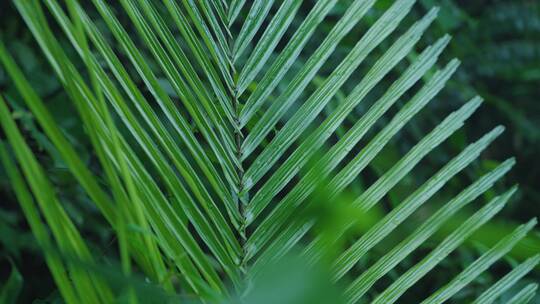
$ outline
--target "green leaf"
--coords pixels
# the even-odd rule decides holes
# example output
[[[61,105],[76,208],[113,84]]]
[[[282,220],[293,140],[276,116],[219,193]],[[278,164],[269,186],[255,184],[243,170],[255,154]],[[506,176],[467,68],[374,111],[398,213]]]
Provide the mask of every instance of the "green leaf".
[[[235,41],[233,51],[233,60],[236,61],[240,55],[241,56],[243,52],[257,32],[268,14],[273,4],[274,0],[269,0],[265,1],[254,1],[250,9],[250,11],[245,22],[243,23],[242,28],[238,34]]]
[[[512,189],[503,195],[495,198],[472,216],[457,229],[449,235],[432,251],[422,260],[408,270],[396,280],[375,299],[373,303],[393,303],[407,290],[428,272],[436,266],[458,246],[463,242],[476,230],[490,219],[501,210],[510,197],[517,189]],[[353,300],[355,298],[353,294],[349,293],[349,299]]]
[[[56,195],[50,182],[46,177],[43,169],[39,164],[28,146],[25,142],[21,134],[12,118],[3,98],[0,96],[0,122],[8,139],[14,150],[25,177],[26,178],[46,221],[52,232],[61,252],[68,255],[74,255],[85,261],[92,262],[92,256],[82,237],[62,206]],[[104,285],[101,279],[83,271],[75,266],[72,269],[73,279],[79,293],[85,294],[89,302],[96,302],[100,300],[107,301],[112,299],[112,294],[107,285]]]
[[[72,282],[68,276],[67,272],[58,255],[53,254],[50,248],[52,248],[50,237],[46,227],[42,221],[38,210],[34,203],[31,193],[24,181],[23,177],[10,156],[4,142],[0,142],[0,157],[3,165],[7,172],[17,198],[36,240],[41,247],[45,249],[44,253],[46,263],[61,294],[66,303],[73,304],[80,303]]]
[[[530,302],[533,298],[535,295],[538,288],[538,284],[531,283],[525,287],[507,302],[509,304],[525,304],[530,303]]]
[[[95,178],[82,161],[63,134],[44,105],[30,85],[23,76],[22,73],[13,60],[8,54],[3,43],[0,42],[0,60],[7,71],[14,81],[16,86],[23,95],[24,101],[34,114],[50,140],[55,145],[75,176],[91,197],[102,211],[105,217],[110,221],[114,221],[114,212],[110,199],[107,195],[99,186]]]
[[[494,246],[485,253],[454,278],[452,281],[421,303],[442,303],[464,287],[512,249],[537,223],[536,219],[534,219],[525,224],[520,226],[511,234],[502,239]]]
[[[244,5],[246,0],[231,0],[229,6],[228,18],[229,20],[229,26],[231,26],[238,16],[241,10]]]
[[[239,75],[239,79],[237,83],[237,95],[242,95],[248,84],[252,82],[262,67],[263,67],[274,50],[290,24],[293,20],[300,6],[301,2],[300,0],[293,0],[289,1],[284,1],[266,29],[250,55],[247,61],[243,66],[242,70]],[[324,7],[318,3],[316,8],[312,9],[316,12],[317,7]],[[236,52],[236,57],[240,56],[239,51]],[[309,17],[303,22],[305,23],[309,21]],[[247,44],[245,44],[239,48],[245,48]]]
[[[495,197],[492,188],[516,163],[511,157],[478,179],[465,170],[471,183],[455,196],[453,180],[475,161],[504,128],[497,127],[467,147],[463,133],[458,152],[418,186],[409,183],[422,163],[463,126],[483,101],[477,96],[440,121],[431,114],[432,130],[424,133],[413,120],[441,92],[460,63],[455,59],[440,67],[438,61],[451,38],[445,34],[416,55],[417,46],[439,12],[435,7],[410,26],[399,29],[414,8],[415,0],[376,1],[372,0],[321,0],[309,5],[300,0],[273,1],[217,0],[121,0],[117,4],[94,0],[85,5],[73,0],[14,0],[14,4],[57,78],[68,104],[75,108],[93,163],[84,163],[64,130],[48,111],[47,103],[0,43],[0,62],[16,89],[5,93],[11,105],[22,99],[43,132],[22,133],[11,110],[0,96],[0,124],[10,147],[0,144],[0,157],[17,199],[65,303],[99,303],[152,301],[144,293],[146,282],[165,299],[184,299],[205,302],[248,302],[285,300],[329,302],[318,290],[329,291],[311,273],[317,288],[309,288],[295,270],[279,272],[288,279],[271,279],[282,293],[274,298],[263,279],[295,246],[307,268],[329,261],[329,274],[335,286],[343,285],[345,298],[353,304],[372,291],[382,277],[399,273],[373,303],[393,303],[464,243],[479,229],[494,229],[486,223],[501,210],[517,188]],[[64,162],[83,192],[81,199],[96,205],[108,223],[116,240],[121,275],[104,272],[83,234],[68,215],[64,193],[46,173],[47,164],[41,164],[28,143],[37,134],[57,163]],[[426,296],[425,303],[440,303],[451,298],[513,249],[533,226],[534,220],[522,226],[490,248],[435,293]],[[447,201],[419,222],[418,226],[380,256],[372,255],[374,262],[360,271],[355,267],[363,258],[413,220],[412,216],[437,196]],[[535,255],[516,267],[482,293],[476,303],[491,303],[513,286],[536,266],[540,258]],[[402,272],[395,270],[431,238],[440,243],[420,261]],[[416,143],[407,151],[390,145],[410,128]],[[467,218],[457,214],[480,197],[493,199]],[[525,302],[533,297],[537,286],[531,284],[516,295],[510,302]],[[392,203],[389,211],[380,211],[387,195]],[[7,302],[7,288],[15,284],[9,282],[0,295]],[[116,285],[106,274],[126,280]],[[132,285],[132,277],[142,275],[141,283]],[[460,221],[451,231],[445,226]],[[359,228],[361,235],[349,234]],[[346,275],[352,280],[342,284]]]
[[[501,295],[515,284],[519,280],[523,277],[535,267],[540,261],[540,254],[530,258],[515,268],[494,284],[481,294],[474,302],[474,304],[488,304],[492,303]]]
[[[9,304],[16,303],[19,295],[21,291],[23,283],[23,278],[18,270],[14,264],[10,260],[11,267],[11,271],[7,281],[3,283],[3,286],[0,291],[0,302],[2,303]]]
[[[376,224],[348,249],[344,253],[338,260],[336,269],[341,270],[348,270],[369,250],[396,228],[433,195],[446,184],[446,182],[478,157],[479,153],[501,133],[502,129],[497,129],[489,133],[475,143],[469,146],[449,162],[426,182],[387,215]],[[370,201],[359,201],[358,205],[363,211],[372,207]]]
[[[265,208],[270,201],[292,178],[308,160],[343,122],[344,119],[369,91],[362,82],[356,88],[330,116],[323,124],[306,139],[269,179],[254,196],[251,203],[248,207],[248,219],[257,217],[260,212]],[[418,81],[422,74],[434,65],[438,56],[442,51],[449,39],[444,38],[432,47],[427,48],[413,65],[410,66],[403,74],[373,106],[369,110],[355,125],[352,130],[362,130],[361,134],[349,133],[344,138],[353,138],[357,142],[363,135],[400,97]],[[341,147],[348,139],[344,139],[337,144]],[[371,76],[366,78],[373,85]]]
[[[340,193],[378,153],[390,139],[416,113],[438,92],[457,66],[457,62],[453,61],[441,72],[436,74],[428,84],[419,92],[413,98],[372,141],[325,186],[325,190],[331,198]],[[252,257],[279,229],[279,225],[283,225],[291,213],[292,208],[300,205],[315,188],[318,182],[325,178],[349,152],[352,145],[342,138],[343,145],[335,145],[306,175],[300,182],[264,220],[257,228],[248,242],[248,257]],[[360,132],[353,127],[349,132]],[[365,132],[365,128],[359,131]]]
[[[348,288],[349,292],[359,298],[376,283],[375,282],[390,271],[438,230],[447,220],[461,209],[481,195],[486,191],[514,165],[515,161],[513,159],[505,162],[491,172],[485,175],[460,193],[460,194],[447,203],[428,219],[404,240],[402,241],[359,276]],[[355,259],[346,266],[340,267],[339,260],[335,266],[336,279],[340,278],[359,260]]]
[[[254,92],[250,95],[240,115],[240,125],[244,127],[251,118],[260,108],[267,98],[282,79],[300,53],[310,37],[314,32],[317,26],[329,12],[336,2],[331,0],[317,1],[316,5],[311,11],[289,42],[286,47],[268,70]],[[310,57],[302,70],[288,86],[286,90],[280,97],[266,112],[270,113],[283,106],[276,105],[279,100],[279,104],[286,102],[281,99],[286,99],[294,94],[298,96],[299,92],[303,90],[309,81],[309,77],[317,72],[336,47],[339,42],[353,27],[372,6],[374,1],[366,1],[356,0],[351,6],[348,12],[339,21],[328,35],[321,45]],[[245,81],[239,84],[240,92],[249,84]],[[303,87],[298,87],[301,82]],[[260,118],[257,123],[259,126]]]
[[[315,91],[278,133],[271,142],[257,158],[246,173],[246,179],[250,185],[262,169],[273,163],[284,151],[307,127],[337,91],[372,50],[391,34],[410,9],[414,1],[410,0],[398,0],[368,31],[336,68],[326,80],[324,84]],[[242,148],[243,160],[249,156],[297,98],[331,53],[339,39],[329,39],[324,42],[310,58],[303,68],[291,82],[286,90],[265,113],[246,138]],[[418,32],[422,32],[435,17],[436,11],[431,11],[424,20],[414,26],[418,28]],[[339,38],[333,36],[329,38]]]

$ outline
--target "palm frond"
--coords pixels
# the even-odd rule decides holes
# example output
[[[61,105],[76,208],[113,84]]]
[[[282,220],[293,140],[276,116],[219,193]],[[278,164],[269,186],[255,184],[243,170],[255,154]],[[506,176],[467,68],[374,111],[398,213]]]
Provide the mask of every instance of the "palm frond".
[[[430,9],[421,19],[400,30],[416,0],[396,0],[374,21],[342,59],[335,55],[336,49],[374,7],[376,0],[353,0],[313,51],[308,47],[338,0],[318,0],[302,20],[302,0],[270,1],[121,0],[117,12],[104,0],[91,0],[93,14],[76,0],[13,1],[80,117],[100,166],[97,172],[88,168],[8,51],[9,47],[0,44],[0,62],[21,95],[0,97],[0,121],[10,147],[0,144],[0,156],[27,220],[66,303],[110,303],[122,296],[104,277],[64,257],[73,257],[92,266],[98,264],[21,132],[7,105],[18,98],[28,107],[90,200],[96,205],[118,237],[119,253],[124,276],[138,270],[168,293],[189,292],[207,303],[230,296],[229,286],[242,295],[262,270],[297,248],[310,265],[322,261],[329,248],[337,248],[329,269],[334,283],[351,276],[343,295],[350,304],[378,292],[372,303],[394,303],[500,211],[516,191],[515,187],[495,197],[443,238],[428,255],[408,269],[383,291],[373,291],[378,281],[387,276],[475,200],[484,197],[516,162],[509,158],[449,199],[382,255],[371,254],[435,196],[473,163],[504,130],[500,125],[464,149],[344,247],[340,242],[363,218],[351,216],[341,221],[331,237],[317,233],[318,218],[297,219],[318,204],[312,197],[322,192],[333,205],[342,205],[341,198],[373,162],[429,103],[434,101],[460,64],[456,58],[443,65],[438,59],[451,40],[447,34],[423,49],[418,56],[411,56],[437,16],[438,8]],[[363,215],[374,209],[429,155],[457,132],[482,104],[482,98],[476,97],[451,113],[346,205]],[[537,223],[534,219],[512,231],[432,295],[428,295],[423,303],[442,303],[456,294],[514,248]],[[475,303],[491,303],[538,265],[538,255],[521,263],[478,297]],[[534,295],[537,285],[528,285],[510,301],[523,304]],[[60,27],[74,52],[67,52],[59,37],[53,34],[53,27]],[[358,273],[356,266],[369,255],[376,261]],[[324,75],[323,66],[337,62],[329,75]],[[132,300],[137,296],[133,289],[127,289]],[[388,85],[386,79],[395,74],[399,75]]]

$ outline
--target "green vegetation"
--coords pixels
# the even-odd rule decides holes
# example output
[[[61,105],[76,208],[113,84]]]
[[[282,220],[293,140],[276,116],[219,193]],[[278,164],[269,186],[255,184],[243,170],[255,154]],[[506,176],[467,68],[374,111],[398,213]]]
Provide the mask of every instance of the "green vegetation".
[[[535,299],[540,266],[540,239],[536,226],[538,192],[533,181],[537,175],[538,129],[534,120],[540,65],[529,64],[539,57],[540,5],[525,2],[494,3],[485,14],[482,4],[422,0],[275,1],[271,0],[122,0],[112,3],[102,0],[12,0],[6,7],[9,17],[2,22],[0,49],[0,98],[2,206],[0,210],[0,241],[7,270],[0,293],[0,302],[77,303],[314,303],[529,303]],[[523,190],[505,182],[507,173],[524,182]],[[496,124],[498,118],[508,123],[510,131]],[[511,104],[520,100],[524,107]]]

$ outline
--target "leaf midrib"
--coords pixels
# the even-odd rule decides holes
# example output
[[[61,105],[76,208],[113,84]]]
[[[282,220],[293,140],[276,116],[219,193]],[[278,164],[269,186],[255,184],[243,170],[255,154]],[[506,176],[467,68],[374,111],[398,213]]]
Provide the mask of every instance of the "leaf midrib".
[[[242,133],[240,123],[240,115],[241,111],[240,102],[240,96],[238,84],[238,69],[235,69],[234,64],[234,59],[236,55],[234,46],[238,37],[232,31],[232,23],[227,20],[225,26],[231,35],[227,45],[228,49],[227,56],[230,63],[230,75],[233,80],[232,88],[231,101],[233,108],[233,123],[235,150],[235,155],[238,166],[236,169],[237,183],[236,187],[231,188],[235,192],[233,196],[237,199],[238,209],[241,218],[240,226],[238,230],[239,240],[241,247],[241,254],[238,265],[243,276],[245,277],[247,272],[247,261],[246,257],[247,255],[246,244],[247,240],[246,229],[247,225],[246,208],[248,201],[248,195],[241,195],[244,191],[244,172],[242,157],[243,155],[242,148],[245,138]],[[232,5],[229,9],[233,9]]]

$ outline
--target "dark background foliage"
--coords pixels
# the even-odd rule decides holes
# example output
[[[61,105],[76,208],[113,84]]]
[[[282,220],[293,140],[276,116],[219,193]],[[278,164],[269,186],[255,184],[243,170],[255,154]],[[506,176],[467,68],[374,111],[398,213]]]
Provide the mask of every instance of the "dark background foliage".
[[[483,96],[486,102],[469,122],[446,143],[422,162],[411,177],[394,189],[386,202],[387,209],[416,187],[466,145],[498,124],[506,125],[507,130],[466,174],[465,178],[453,180],[437,199],[442,203],[466,185],[476,176],[492,168],[508,157],[515,156],[518,162],[503,185],[497,185],[502,189],[516,183],[520,183],[520,190],[509,205],[498,218],[498,224],[502,226],[524,221],[540,214],[540,186],[540,165],[538,159],[540,152],[540,40],[540,2],[536,0],[420,0],[409,21],[419,17],[434,5],[442,6],[440,16],[424,40],[425,45],[446,33],[451,33],[453,39],[443,58],[443,63],[457,56],[463,64],[444,92],[411,123],[375,161],[359,185],[370,182],[391,166],[420,138],[448,113],[476,94]],[[20,17],[7,0],[0,3],[0,34],[39,93],[47,103],[55,118],[86,160],[88,166],[98,171],[87,140],[71,105],[33,39]],[[25,134],[58,190],[62,199],[74,220],[104,260],[115,260],[116,246],[112,232],[72,178],[54,149],[41,132],[31,114],[14,98],[8,99]],[[4,281],[9,269],[8,257],[17,265],[25,280],[21,303],[29,302],[33,299],[55,299],[54,287],[46,267],[39,253],[18,206],[14,200],[5,174],[0,167],[0,271],[2,275],[0,282]],[[411,292],[428,293],[460,271],[482,248],[480,243],[459,250],[441,266],[446,269],[432,274]],[[495,271],[483,275],[460,294],[457,300],[467,301],[497,279],[497,270],[506,271],[509,266],[500,264]],[[377,9],[366,17],[362,26],[348,36],[336,52],[344,54],[351,48],[365,29],[391,1],[378,1]],[[18,96],[4,73],[0,68],[0,92],[6,96]],[[347,1],[339,4],[323,26],[327,32],[346,7]],[[362,72],[345,84],[344,95],[361,78]],[[329,73],[335,65],[330,61],[325,67]],[[540,271],[536,270],[531,279],[540,279]],[[401,269],[414,262],[416,258],[412,257]],[[402,300],[414,299],[408,292]],[[356,115],[361,115],[363,110],[360,106]]]

